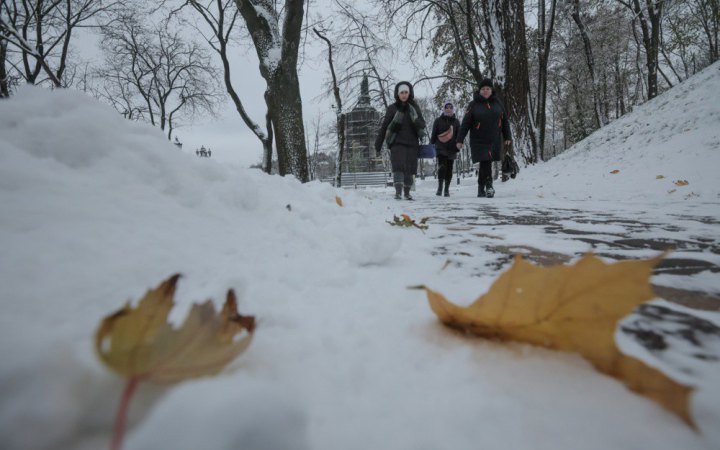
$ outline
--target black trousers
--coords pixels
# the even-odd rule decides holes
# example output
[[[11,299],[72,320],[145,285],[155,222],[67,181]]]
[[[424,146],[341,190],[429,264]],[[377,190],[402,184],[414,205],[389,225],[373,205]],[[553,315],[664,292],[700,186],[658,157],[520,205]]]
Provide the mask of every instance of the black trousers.
[[[452,180],[454,160],[449,158],[445,155],[437,154],[438,166],[438,180],[442,180],[447,182],[449,184]]]
[[[493,161],[488,160],[486,161],[481,161],[480,164],[478,182],[479,185],[484,186],[492,185],[492,165]]]

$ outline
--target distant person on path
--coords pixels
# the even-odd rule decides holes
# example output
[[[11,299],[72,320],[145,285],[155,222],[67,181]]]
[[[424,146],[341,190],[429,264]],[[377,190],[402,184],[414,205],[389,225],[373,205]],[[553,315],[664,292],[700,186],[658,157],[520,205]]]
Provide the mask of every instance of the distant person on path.
[[[510,146],[512,142],[507,116],[504,107],[494,92],[492,79],[486,78],[479,84],[479,90],[474,93],[474,98],[467,108],[461,124],[460,131],[457,137],[457,148],[461,149],[466,135],[470,131],[470,144],[472,163],[479,163],[478,190],[478,197],[485,197],[492,198],[495,193],[492,182],[492,161],[501,161],[502,153],[502,139],[506,146]]]
[[[449,197],[449,190],[452,179],[453,171],[453,165],[459,151],[456,138],[460,129],[460,123],[455,114],[454,104],[450,101],[445,101],[441,115],[435,119],[430,139],[430,144],[435,144],[438,166],[438,186],[436,194],[438,196],[443,195]]]
[[[388,107],[376,138],[375,147],[376,153],[380,154],[384,142],[390,150],[390,157],[393,175],[393,180],[395,188],[395,199],[400,199],[403,192],[405,200],[413,200],[410,191],[413,184],[413,177],[417,171],[419,143],[426,135],[425,128],[426,123],[414,98],[413,86],[409,82],[401,81],[395,87],[394,94],[395,102]]]

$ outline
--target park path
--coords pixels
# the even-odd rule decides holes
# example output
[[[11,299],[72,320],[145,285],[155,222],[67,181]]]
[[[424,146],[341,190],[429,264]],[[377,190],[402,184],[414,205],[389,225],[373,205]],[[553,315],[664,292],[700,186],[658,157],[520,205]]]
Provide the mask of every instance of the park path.
[[[698,203],[669,208],[650,205],[620,205],[538,198],[524,199],[502,198],[502,191],[493,199],[473,197],[474,190],[467,187],[453,190],[450,197],[437,197],[426,185],[415,192],[415,201],[394,201],[391,209],[404,212],[417,221],[426,217],[429,228],[426,235],[431,241],[431,253],[473,276],[486,275],[491,272],[499,273],[509,267],[514,256],[519,253],[535,264],[547,266],[570,262],[588,251],[612,260],[645,259],[667,250],[672,250],[654,269],[653,288],[658,297],[668,301],[664,304],[644,304],[620,324],[620,332],[644,347],[657,358],[691,379],[695,373],[711,371],[715,373],[720,369],[720,280],[720,216],[708,212],[720,210],[717,204],[703,205]],[[390,190],[372,192],[369,196],[388,198]]]

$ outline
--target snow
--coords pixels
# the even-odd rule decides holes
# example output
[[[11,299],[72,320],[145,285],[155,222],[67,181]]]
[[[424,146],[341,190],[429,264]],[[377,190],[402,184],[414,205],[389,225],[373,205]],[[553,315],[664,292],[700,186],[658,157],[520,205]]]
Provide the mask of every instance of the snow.
[[[720,66],[716,63],[694,77],[637,108],[633,112],[611,123],[600,132],[592,135],[547,164],[531,168],[533,179],[540,180],[542,195],[564,198],[593,198],[612,201],[640,201],[661,204],[691,200],[720,201],[720,185],[717,181],[717,171],[720,166],[720,111],[718,104],[720,88]],[[687,186],[677,186],[675,181],[689,181]],[[708,212],[718,216],[717,209]]]
[[[182,273],[171,321],[181,322],[192,303],[212,298],[218,307],[229,287],[237,291],[240,313],[255,315],[259,324],[251,347],[219,375],[168,387],[142,385],[133,400],[125,449],[419,449],[521,448],[526,449],[699,449],[720,447],[720,395],[717,364],[697,365],[693,411],[702,432],[696,432],[651,401],[629,392],[620,382],[598,373],[580,356],[520,345],[466,338],[439,325],[421,291],[406,289],[417,284],[432,286],[459,303],[469,303],[489,287],[500,271],[476,274],[456,263],[445,269],[446,257],[432,254],[437,245],[460,246],[474,237],[437,221],[426,231],[393,227],[384,222],[408,208],[432,207],[434,185],[419,182],[414,206],[392,201],[388,190],[337,190],[321,182],[303,183],[180,153],[155,128],[123,120],[111,109],[77,92],[24,87],[12,98],[0,103],[0,300],[0,446],[4,449],[93,449],[107,447],[123,383],[93,355],[93,334],[100,320],[172,274]],[[600,218],[610,209],[652,221],[669,216],[699,235],[718,235],[720,188],[713,173],[719,166],[720,67],[716,64],[552,160],[523,170],[518,178],[498,188],[497,206],[520,220],[529,206],[566,213],[565,228],[611,235],[630,225],[610,223],[595,225],[571,216],[579,206]],[[488,229],[485,238],[522,251],[528,247],[572,254],[588,250],[581,243],[520,224]],[[481,224],[488,219],[473,209],[473,179],[453,190],[453,196],[469,206],[459,214]],[[684,212],[701,210],[716,222],[703,225],[683,221]],[[720,291],[717,274],[704,273],[693,276],[708,290]],[[455,256],[481,266],[490,255]],[[627,351],[651,360],[653,356],[623,341]],[[693,312],[718,325],[718,314]],[[686,187],[672,184],[678,178],[689,181]],[[672,274],[656,277],[672,285]],[[718,255],[702,253],[718,265]]]
[[[260,58],[262,66],[266,67],[269,73],[274,73],[281,61],[282,55],[282,40],[280,36],[280,31],[278,25],[278,18],[276,13],[265,4],[250,4],[249,6],[253,8],[258,17],[263,19],[266,23],[269,29],[268,33],[262,38],[263,42],[257,47],[262,49]]]

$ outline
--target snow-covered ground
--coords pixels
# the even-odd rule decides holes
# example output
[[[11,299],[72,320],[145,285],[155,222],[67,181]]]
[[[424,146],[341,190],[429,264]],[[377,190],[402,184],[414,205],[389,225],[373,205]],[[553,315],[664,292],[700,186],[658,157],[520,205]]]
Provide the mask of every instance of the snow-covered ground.
[[[692,409],[702,431],[696,432],[651,401],[631,393],[619,382],[596,372],[580,357],[517,344],[504,344],[461,337],[437,323],[422,292],[406,288],[421,283],[437,288],[456,301],[468,303],[489,287],[499,270],[477,277],[433,254],[441,234],[393,227],[384,221],[419,205],[441,204],[431,182],[419,183],[415,205],[393,201],[388,190],[339,190],[316,182],[305,184],[180,153],[155,128],[122,120],[112,109],[71,91],[24,88],[0,107],[0,449],[93,449],[107,447],[123,382],[100,364],[93,351],[93,336],[100,319],[176,272],[182,273],[172,319],[180,322],[192,303],[211,298],[219,305],[229,287],[237,291],[241,313],[255,315],[259,324],[251,348],[217,377],[190,381],[168,388],[145,386],[135,396],[125,449],[298,450],[409,449],[698,449],[720,447],[720,393],[717,367],[704,365]],[[697,233],[719,237],[720,187],[715,173],[720,167],[720,63],[605,128],[553,161],[522,170],[519,178],[498,187],[497,206],[512,215],[526,207],[577,208],[599,213],[611,211],[683,221],[683,214],[701,214],[714,219]],[[549,245],[546,236],[525,230],[498,236],[508,245]],[[472,180],[453,190],[453,201],[477,204]],[[605,233],[618,232],[618,225],[567,221],[565,226]],[[551,247],[571,254],[585,250],[575,241],[555,239]],[[717,274],[705,274],[703,290],[720,291]],[[697,312],[707,320],[720,325],[720,313]],[[334,203],[338,194],[345,206]]]

